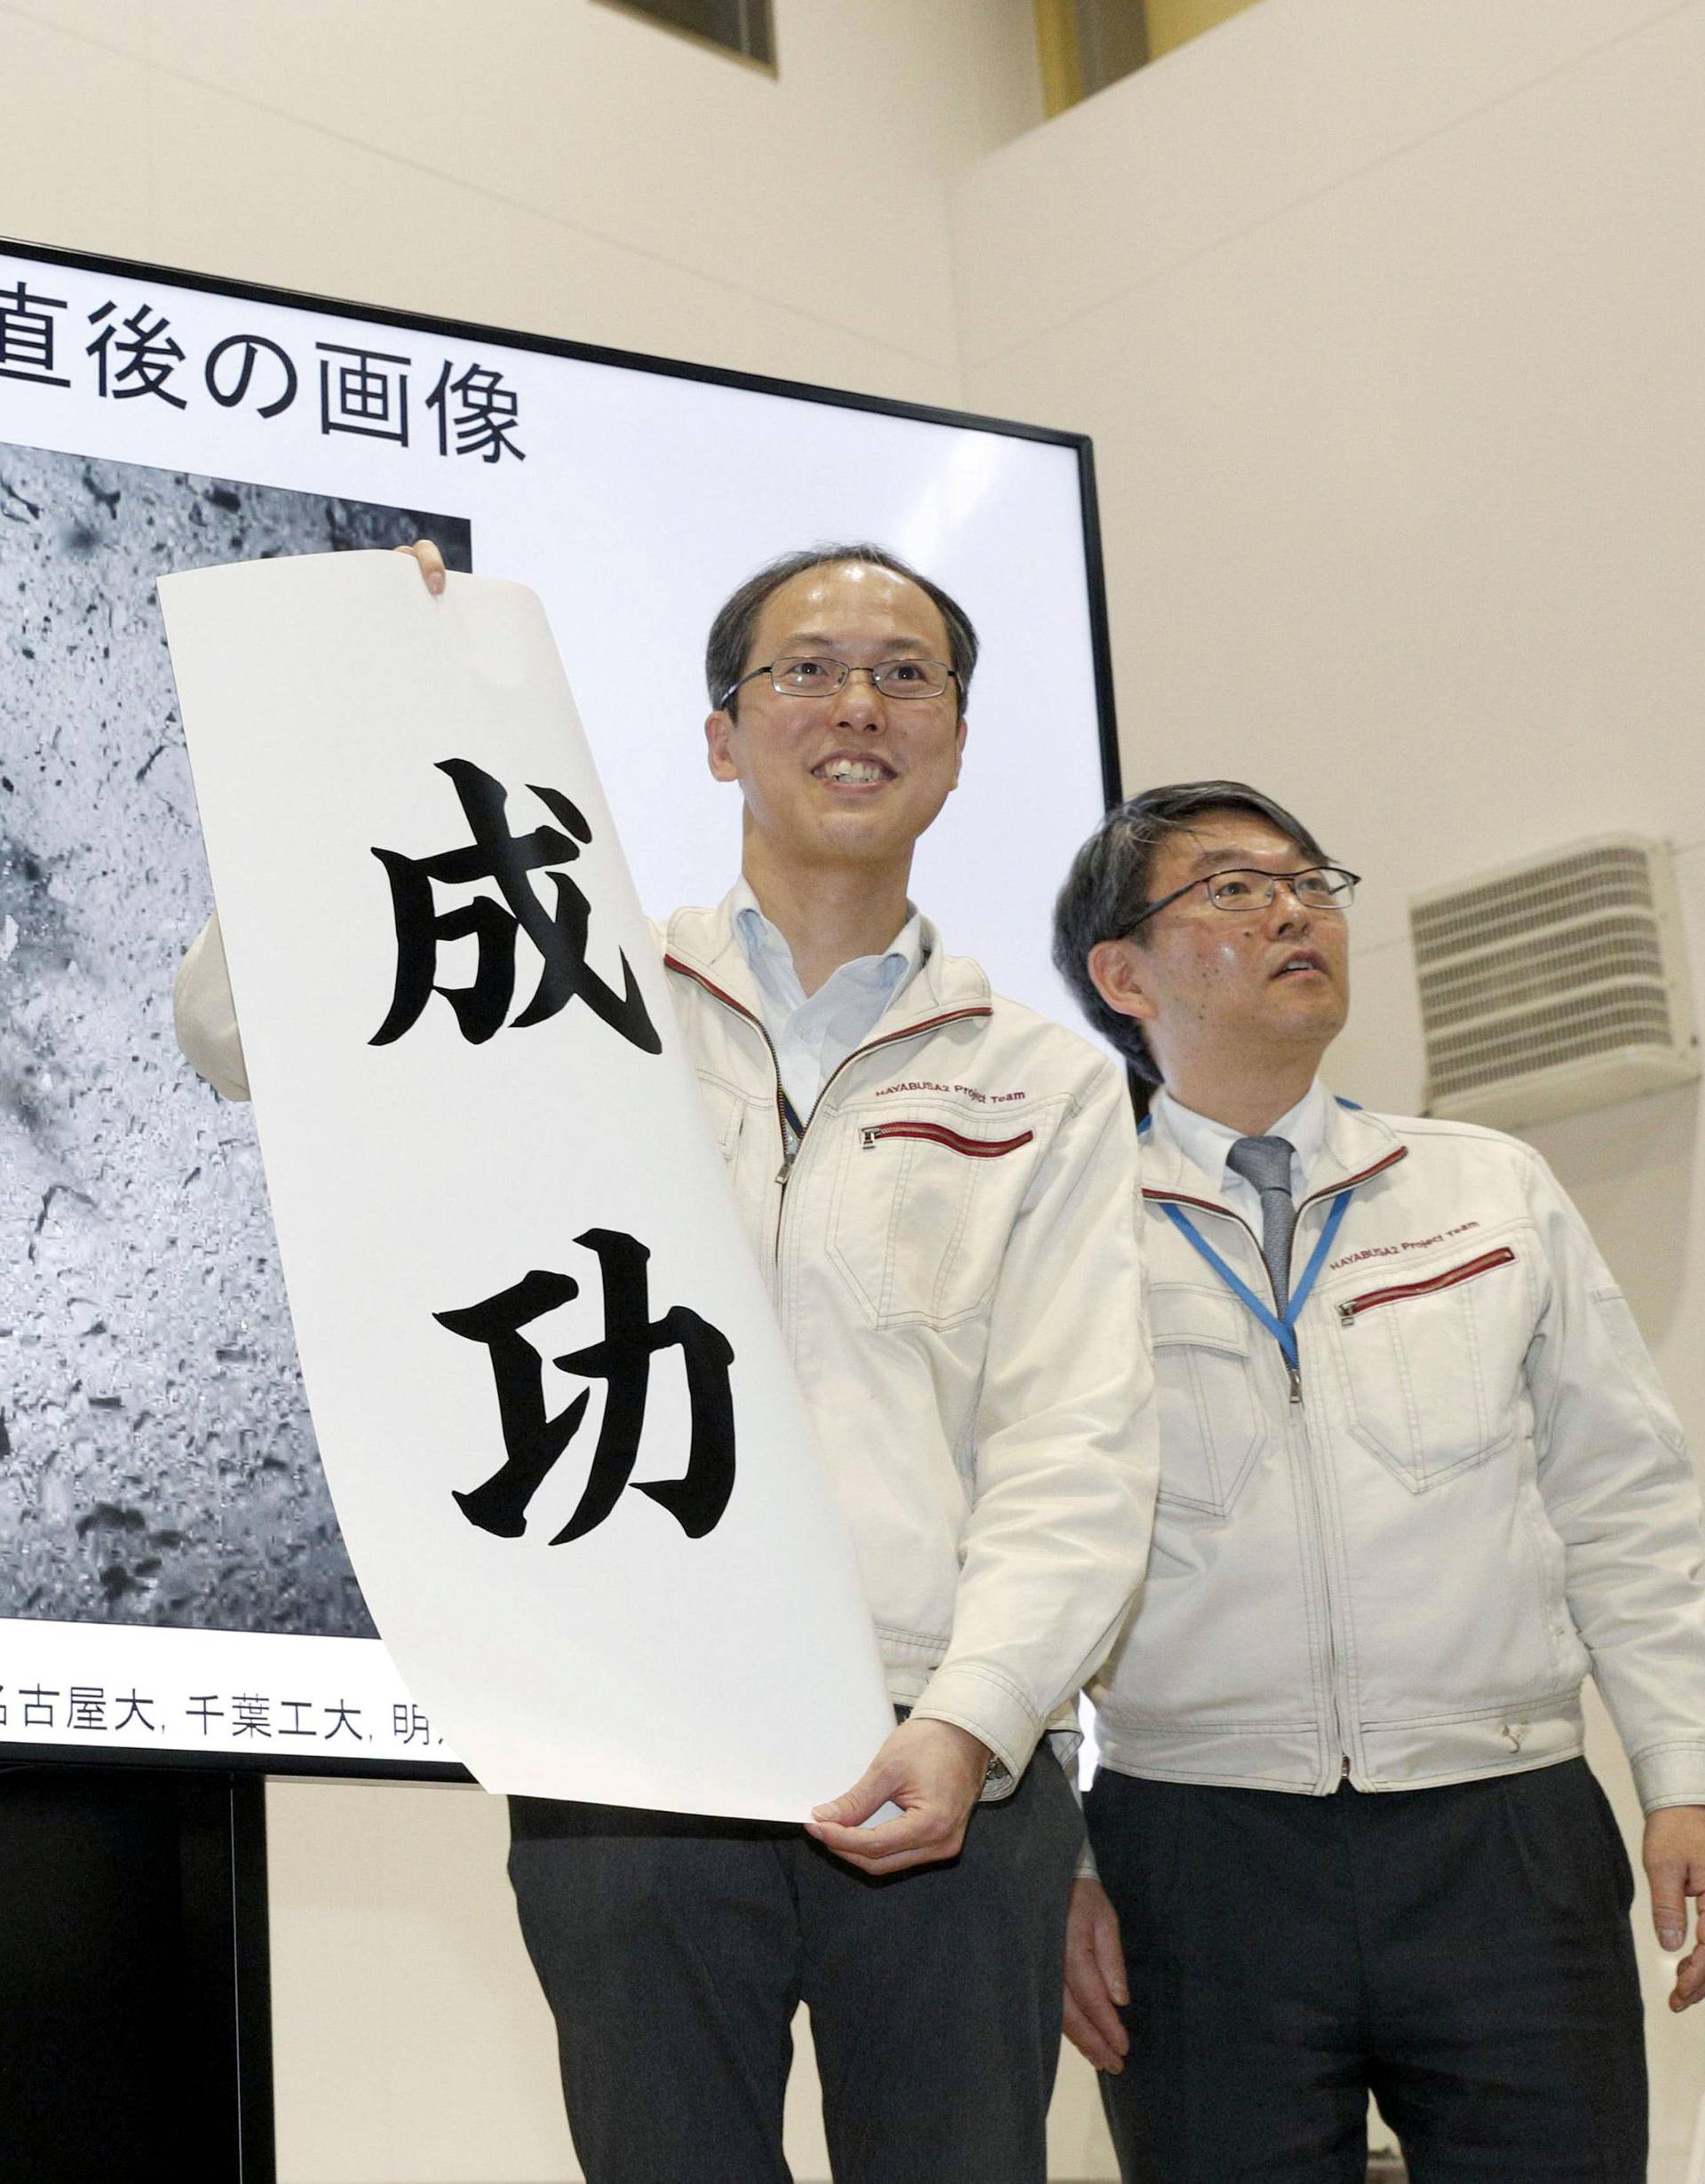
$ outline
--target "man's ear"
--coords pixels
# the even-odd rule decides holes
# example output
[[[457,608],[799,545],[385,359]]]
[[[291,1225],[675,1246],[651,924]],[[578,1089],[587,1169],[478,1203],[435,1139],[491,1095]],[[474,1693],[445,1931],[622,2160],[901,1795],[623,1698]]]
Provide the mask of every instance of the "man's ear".
[[[705,724],[708,764],[713,778],[723,782],[734,781],[740,777],[731,746],[734,723],[726,708],[718,708],[707,717]]]
[[[958,718],[956,734],[956,762],[952,786],[956,788],[960,777],[968,730],[968,721],[963,714]]]
[[[1114,1011],[1144,1024],[1153,1022],[1158,1011],[1146,979],[1144,955],[1133,938],[1126,938],[1098,943],[1089,953],[1086,964],[1091,980],[1104,1002]]]

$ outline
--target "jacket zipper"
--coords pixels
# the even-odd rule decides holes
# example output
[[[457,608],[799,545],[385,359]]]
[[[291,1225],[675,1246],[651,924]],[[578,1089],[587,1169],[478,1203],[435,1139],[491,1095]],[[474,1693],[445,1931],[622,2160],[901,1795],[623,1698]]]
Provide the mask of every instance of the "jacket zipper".
[[[784,1180],[787,1166],[793,1157],[787,1148],[789,1136],[778,1054],[766,1029],[759,1017],[704,976],[670,954],[665,954],[664,967],[689,977],[757,1030],[771,1056],[775,1076],[774,1107],[784,1152],[784,1167],[779,1180]]]
[[[1338,1784],[1351,1781],[1352,1773],[1343,1707],[1340,1703],[1341,1673],[1336,1637],[1337,1618],[1326,1539],[1323,1510],[1305,1413],[1301,1408],[1300,1373],[1292,1370],[1292,1399],[1299,1407],[1297,1414],[1306,1447],[1305,1468],[1321,1556],[1320,1570],[1328,1611],[1326,1638],[1333,1730],[1340,1753]],[[1399,1146],[1378,1162],[1340,1184],[1309,1194],[1297,1210],[1317,1199],[1338,1196],[1384,1171],[1407,1156],[1407,1146]]]
[[[1320,1574],[1327,1610],[1324,1635],[1328,1670],[1332,1733],[1340,1751],[1339,1783],[1348,1780],[1352,1773],[1340,1698],[1341,1670],[1336,1632],[1337,1618],[1327,1547],[1322,1500],[1316,1474],[1306,1411],[1304,1407],[1299,1369],[1291,1367],[1291,1397],[1296,1424],[1304,1443],[1302,1471],[1305,1482],[1308,1503],[1320,1551]]]
[[[812,1117],[805,1118],[798,1133],[790,1139],[783,1101],[779,1056],[761,1017],[700,972],[671,954],[664,954],[665,967],[690,978],[758,1031],[769,1052],[776,1079],[774,1103],[783,1159],[775,1177],[779,1194],[773,1254],[779,1265],[781,1236],[788,1184]],[[956,1021],[988,1017],[994,1013],[988,1004],[980,1004],[947,1011],[900,1028],[865,1043],[845,1058],[822,1083],[813,1117],[829,1087],[847,1067],[865,1055]]]
[[[1320,1557],[1320,1567],[1327,1609],[1325,1640],[1329,1687],[1332,1731],[1340,1751],[1339,1784],[1350,1780],[1352,1771],[1340,1699],[1340,1663],[1336,1636],[1336,1617],[1321,1500],[1310,1440],[1299,1366],[1289,1365],[1289,1398],[1305,1445],[1303,1470]],[[1335,1185],[1310,1193],[1297,1207],[1297,1215],[1317,1200],[1336,1197],[1372,1178],[1407,1156],[1407,1147],[1400,1146],[1372,1167]],[[1260,1249],[1252,1227],[1231,1208],[1184,1194],[1145,1188],[1144,1198],[1195,1207],[1239,1223]]]
[[[1372,1308],[1402,1299],[1438,1293],[1514,1261],[1516,1255],[1511,1248],[1502,1246],[1447,1272],[1416,1282],[1386,1286],[1339,1303],[1336,1309],[1341,1323],[1346,1327],[1353,1325],[1360,1314]]]
[[[981,1140],[971,1138],[943,1125],[920,1120],[896,1120],[862,1128],[860,1134],[862,1148],[871,1149],[883,1140],[894,1138],[924,1140],[939,1143],[971,1158],[987,1159],[1001,1157],[1034,1142],[1035,1132],[1030,1130],[1003,1140]]]

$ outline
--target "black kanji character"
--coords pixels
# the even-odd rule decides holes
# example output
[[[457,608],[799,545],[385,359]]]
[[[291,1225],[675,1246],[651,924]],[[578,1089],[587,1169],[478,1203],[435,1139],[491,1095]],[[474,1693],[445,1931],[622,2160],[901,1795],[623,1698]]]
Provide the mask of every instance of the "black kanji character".
[[[703,1537],[719,1522],[732,1493],[735,1476],[735,1431],[730,1373],[734,1352],[724,1334],[696,1312],[678,1305],[655,1322],[650,1320],[646,1248],[630,1236],[594,1228],[575,1239],[599,1256],[602,1276],[605,1336],[600,1341],[552,1360],[559,1369],[607,1381],[607,1392],[599,1436],[579,1504],[551,1545],[579,1539],[607,1520],[630,1477],[640,1450],[653,1354],[673,1346],[682,1350],[692,1420],[686,1468],[679,1480],[639,1483],[638,1489],[671,1514],[689,1539]],[[584,1390],[554,1419],[546,1411],[541,1355],[519,1330],[578,1294],[578,1286],[570,1276],[536,1269],[511,1287],[475,1305],[434,1315],[448,1331],[487,1345],[495,1378],[506,1462],[479,1487],[453,1496],[471,1523],[501,1538],[519,1537],[531,1498],[580,1427],[591,1396]]]
[[[578,994],[599,1019],[646,1054],[662,1048],[624,954],[620,959],[625,988],[620,998],[585,962],[591,905],[573,879],[551,871],[556,898],[554,913],[547,909],[528,883],[528,873],[577,859],[592,831],[575,803],[554,789],[532,784],[532,791],[568,831],[542,826],[528,835],[511,835],[504,815],[508,792],[472,762],[451,758],[438,766],[453,782],[474,838],[472,846],[420,859],[374,847],[390,881],[398,949],[395,990],[388,1014],[370,1044],[390,1044],[412,1028],[435,990],[449,1001],[467,1041],[482,1044],[504,1026],[513,997],[518,935],[524,930],[543,962],[536,991],[512,1026],[519,1029],[546,1021]],[[439,943],[472,936],[478,945],[473,984],[455,989],[435,985]],[[441,915],[433,910],[433,883],[466,884],[489,879],[496,882],[507,908],[483,896]]]
[[[116,307],[110,301],[89,314],[89,323],[102,328],[85,352],[98,357],[98,394],[119,400],[153,395],[180,410],[187,408],[185,400],[169,391],[165,383],[185,354],[176,340],[164,338],[170,320],[159,315],[149,324],[149,307],[142,304],[123,323],[132,338],[117,340],[114,326],[108,323]],[[115,371],[110,364],[113,352],[127,359]]]
[[[270,1700],[262,1695],[234,1695],[232,1698],[233,1734],[239,1737],[244,1734],[270,1737],[272,1733],[269,1722]]]
[[[424,1743],[431,1741],[428,1719],[417,1705],[397,1704],[393,1706],[393,1734],[405,1745],[412,1744],[417,1737]]]
[[[342,1729],[346,1731],[353,1741],[362,1742],[361,1733],[354,1727],[353,1719],[362,1710],[359,1707],[350,1708],[345,1702],[338,1700],[330,1710],[337,1717],[325,1735],[325,1740],[330,1740]]]
[[[66,309],[66,301],[30,294],[21,280],[12,289],[0,289],[0,376],[60,387],[69,387],[69,378],[54,376],[55,321],[51,313]]]
[[[525,462],[526,455],[509,437],[519,426],[519,395],[504,384],[503,373],[474,363],[457,379],[451,380],[451,363],[447,359],[426,403],[437,415],[440,455],[448,455],[451,432],[455,432],[456,455],[480,455],[487,463],[496,463],[505,454]],[[461,408],[451,416],[449,396],[461,397]]]
[[[68,1693],[66,1726],[70,1729],[106,1731],[108,1726],[105,1717],[106,1701],[103,1689],[97,1687],[81,1687],[72,1686]]]
[[[408,444],[408,398],[409,358],[343,345],[319,343],[321,434],[340,432],[393,440],[404,447]],[[347,360],[335,364],[333,358]]]

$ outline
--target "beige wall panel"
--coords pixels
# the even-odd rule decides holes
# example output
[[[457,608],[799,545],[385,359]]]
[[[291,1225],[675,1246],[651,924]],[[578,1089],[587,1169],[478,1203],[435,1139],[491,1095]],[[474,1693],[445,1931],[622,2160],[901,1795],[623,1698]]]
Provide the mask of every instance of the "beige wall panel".
[[[490,267],[533,301],[510,321],[536,328],[552,308],[550,262],[532,267],[536,220],[571,238],[610,298],[596,317],[620,317],[622,293],[655,291],[669,353],[710,354],[702,299],[708,289],[749,299],[760,327],[796,320],[849,343],[845,370],[828,340],[813,344],[813,370],[838,384],[868,386],[867,349],[895,352],[886,390],[897,392],[908,359],[939,400],[957,361],[944,178],[1041,113],[1029,12],[1019,0],[869,0],[855,9],[805,0],[782,13],[781,78],[591,0],[493,0],[474,12],[442,0],[154,0],[116,10],[67,0],[0,8],[0,38],[30,41],[27,67],[7,68],[9,97],[49,115],[79,111],[78,135],[116,187],[127,173],[183,184],[149,248],[170,261],[186,256],[174,218],[199,191],[220,201],[224,219],[266,249],[269,221],[321,211],[320,178],[341,179],[335,227],[302,234],[303,255],[369,249],[380,275],[375,301]],[[143,69],[128,106],[104,131],[64,93],[116,52]],[[446,233],[440,224],[447,185],[463,185],[479,233]],[[222,269],[261,277],[246,250]],[[163,123],[163,103],[191,122],[186,134]],[[364,151],[385,157],[353,175],[350,158]],[[794,374],[784,344],[771,369]],[[411,293],[422,309],[456,305]],[[44,178],[68,164],[62,144]],[[58,219],[38,239],[66,240]]]
[[[535,2184],[578,2176],[561,2115],[551,2022],[525,1957],[504,1872],[506,1816],[503,1803],[475,1790],[277,1781],[268,1792],[279,2169],[282,2184]]]
[[[1705,447],[1692,390],[1705,322],[1700,276],[1705,179],[1693,122],[1705,85],[1705,10],[1696,6],[1186,265],[968,375],[972,402],[1080,424],[1096,437],[1127,778],[1132,782],[1202,771],[1254,770],[1303,799],[1346,856],[1371,823],[1383,856],[1358,918],[1365,944],[1401,929],[1406,896],[1451,870],[1472,871],[1605,824],[1603,788],[1614,783],[1616,823],[1661,831],[1705,805],[1705,742],[1696,732],[1705,644],[1697,607]],[[1401,826],[1385,841],[1378,819],[1401,782]]]
[[[908,399],[951,403],[957,399],[956,363],[922,356],[880,323],[852,333],[819,311],[817,296],[798,310],[693,266],[659,262],[572,224],[514,205],[294,121],[9,20],[0,9],[0,51],[38,85],[75,56],[81,128],[121,139],[145,111],[149,123],[133,169],[94,161],[71,192],[63,184],[70,162],[34,120],[0,141],[4,228],[31,240],[133,256],[401,308],[431,311],[598,343]],[[40,99],[20,97],[20,110],[43,118],[54,107],[44,91]],[[193,160],[157,148],[194,145]]]
[[[31,241],[52,241],[137,256],[152,228],[153,184],[157,155],[144,122],[153,89],[147,75],[124,56],[82,44],[22,17],[0,0],[0,83],[15,106],[0,137],[0,233]],[[75,133],[67,128],[67,114],[78,116]]]
[[[1059,328],[1156,274],[1423,140],[1552,71],[1676,11],[1676,0],[1380,0],[1356,7],[1337,0],[1266,0],[986,159],[955,186],[954,210],[961,269],[962,342],[969,368],[1007,355],[1046,329]]]

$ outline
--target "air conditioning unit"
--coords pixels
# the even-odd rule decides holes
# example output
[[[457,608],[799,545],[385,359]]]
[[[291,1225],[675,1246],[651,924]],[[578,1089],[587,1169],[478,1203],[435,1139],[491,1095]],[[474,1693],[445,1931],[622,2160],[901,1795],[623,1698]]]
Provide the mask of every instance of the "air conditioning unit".
[[[1701,1073],[1669,844],[1626,835],[1608,834],[1412,898],[1410,917],[1426,1051],[1428,1113],[1511,1130],[1693,1081]]]

